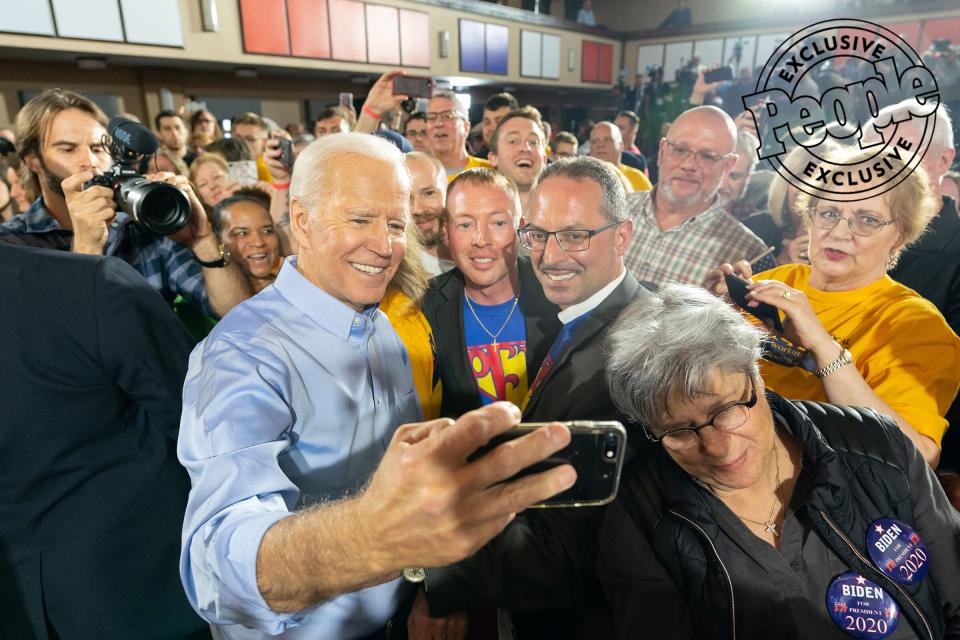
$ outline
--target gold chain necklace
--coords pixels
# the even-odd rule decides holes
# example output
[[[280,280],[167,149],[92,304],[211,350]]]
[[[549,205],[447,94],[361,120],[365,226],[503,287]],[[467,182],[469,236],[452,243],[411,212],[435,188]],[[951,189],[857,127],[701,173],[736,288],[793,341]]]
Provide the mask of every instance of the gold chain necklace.
[[[465,300],[472,314],[479,325],[487,335],[491,338],[494,355],[498,354],[498,343],[497,339],[508,324],[518,304],[519,298],[519,292],[515,297],[511,310],[503,324],[495,334],[489,331],[481,320],[476,312],[468,295],[464,293]]]
[[[775,469],[775,480],[774,501],[770,513],[766,522],[762,522],[747,518],[737,513],[740,518],[754,524],[764,526],[766,532],[771,534],[775,537],[779,537],[780,533],[777,528],[776,520],[775,516],[779,502],[776,493],[780,486],[781,482],[779,463],[779,456],[777,450],[776,441],[774,447]]]

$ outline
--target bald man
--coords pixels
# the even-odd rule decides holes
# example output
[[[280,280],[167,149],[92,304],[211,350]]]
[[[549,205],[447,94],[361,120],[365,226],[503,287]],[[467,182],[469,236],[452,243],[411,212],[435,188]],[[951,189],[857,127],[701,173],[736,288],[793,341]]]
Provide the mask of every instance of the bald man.
[[[635,192],[646,191],[650,190],[652,186],[648,178],[641,171],[623,164],[622,159],[624,144],[621,131],[613,122],[605,121],[599,123],[592,128],[589,140],[591,156],[614,164],[628,179]]]
[[[625,257],[625,264],[638,279],[663,284],[670,281],[701,284],[709,271],[724,263],[746,259],[752,261],[766,250],[764,242],[723,209],[717,193],[726,175],[737,163],[737,132],[733,121],[723,110],[710,106],[692,108],[680,115],[660,141],[658,150],[659,182],[653,191],[628,195],[628,206],[634,222],[634,239]]]

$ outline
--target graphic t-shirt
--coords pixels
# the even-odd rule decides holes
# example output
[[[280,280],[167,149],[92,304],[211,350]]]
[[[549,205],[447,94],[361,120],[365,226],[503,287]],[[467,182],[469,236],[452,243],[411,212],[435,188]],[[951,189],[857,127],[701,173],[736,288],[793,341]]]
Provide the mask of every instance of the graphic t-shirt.
[[[522,408],[527,395],[528,381],[526,359],[526,340],[524,316],[513,298],[501,304],[484,306],[473,301],[463,303],[464,331],[468,357],[483,405],[502,400],[507,400]],[[471,310],[470,305],[486,329],[481,327]],[[495,348],[490,334],[497,336]]]

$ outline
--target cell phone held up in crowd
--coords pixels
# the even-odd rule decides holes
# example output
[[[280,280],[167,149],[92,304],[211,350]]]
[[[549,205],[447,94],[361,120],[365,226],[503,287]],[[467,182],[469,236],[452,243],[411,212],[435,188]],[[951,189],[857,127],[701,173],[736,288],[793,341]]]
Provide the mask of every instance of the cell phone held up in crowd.
[[[729,81],[733,79],[733,67],[726,65],[704,73],[704,82],[708,84],[718,82]]]
[[[532,507],[549,508],[599,506],[611,502],[616,496],[627,444],[626,430],[619,421],[572,421],[563,423],[571,430],[571,441],[569,445],[546,459],[526,468],[514,476],[511,480],[537,473],[565,464],[571,464],[577,472],[577,480],[572,487]],[[470,460],[477,459],[503,443],[528,434],[549,423],[521,423],[513,428],[492,438],[488,444],[471,454]]]
[[[747,286],[749,282],[733,274],[725,274],[725,280],[729,296],[738,306],[755,317],[763,321],[771,320],[774,328],[781,333],[783,328],[778,309],[770,304],[762,303],[755,307],[748,306],[749,301],[746,296],[748,292]]]
[[[293,145],[292,141],[282,137],[277,138],[278,145],[281,150],[281,154],[278,159],[288,171],[292,170],[294,161],[293,150]]]
[[[405,95],[411,98],[432,98],[433,82],[431,77],[410,76],[406,75],[393,77],[392,95]]]

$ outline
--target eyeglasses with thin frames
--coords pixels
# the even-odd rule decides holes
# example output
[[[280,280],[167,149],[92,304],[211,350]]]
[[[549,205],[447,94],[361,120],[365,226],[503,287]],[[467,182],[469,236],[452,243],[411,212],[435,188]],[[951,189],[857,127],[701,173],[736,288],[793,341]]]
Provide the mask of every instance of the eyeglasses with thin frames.
[[[436,112],[426,112],[426,120],[429,122],[436,122],[438,119],[442,122],[449,122],[461,118],[460,114],[453,110],[446,110],[448,111]]]
[[[845,217],[840,214],[839,208],[828,206],[821,209],[812,208],[808,210],[813,226],[825,230],[833,230],[843,219],[847,224],[850,230],[855,235],[865,237],[873,236],[886,226],[894,224],[895,220],[884,220],[870,213],[858,213],[851,217]]]
[[[721,161],[734,155],[732,152],[727,154],[719,155],[712,152],[703,150],[695,151],[685,145],[674,143],[665,138],[661,139],[666,143],[668,151],[670,155],[680,161],[686,161],[692,154],[696,159],[696,161],[699,166],[706,168],[712,167]]]
[[[748,419],[750,410],[755,406],[758,400],[756,389],[756,383],[752,375],[748,375],[751,391],[750,398],[745,401],[735,401],[719,407],[705,424],[695,427],[671,429],[655,437],[648,429],[644,428],[644,433],[651,442],[658,442],[671,449],[678,450],[687,448],[698,442],[700,438],[700,432],[707,427],[712,427],[721,432],[728,433],[734,431],[744,425]]]
[[[529,250],[539,251],[545,249],[550,237],[554,236],[563,252],[578,252],[589,249],[590,240],[593,236],[617,225],[623,221],[616,221],[595,229],[570,229],[551,232],[536,228],[526,227],[519,229],[518,232],[522,245]]]

